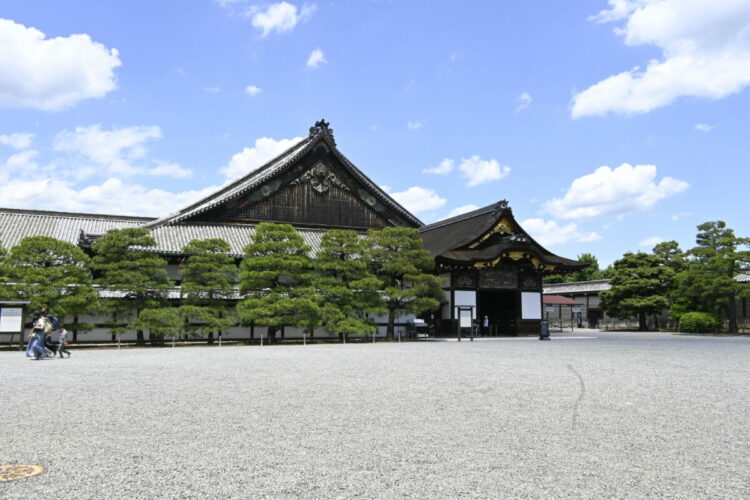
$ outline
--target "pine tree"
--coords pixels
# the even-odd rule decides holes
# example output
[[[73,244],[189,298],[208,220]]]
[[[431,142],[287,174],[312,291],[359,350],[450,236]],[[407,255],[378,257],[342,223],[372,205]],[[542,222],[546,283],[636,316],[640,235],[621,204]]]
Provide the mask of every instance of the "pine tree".
[[[103,301],[103,309],[112,314],[113,328],[113,342],[116,334],[131,329],[136,329],[138,342],[144,342],[143,330],[148,323],[135,321],[143,309],[153,309],[165,306],[167,289],[170,285],[166,269],[166,261],[154,253],[145,249],[156,246],[156,242],[145,228],[112,229],[96,240],[92,247],[95,254],[92,266],[95,272],[96,281],[110,296]]]
[[[234,308],[228,304],[235,294],[234,286],[238,278],[238,270],[233,258],[228,254],[231,248],[227,242],[221,239],[191,240],[181,251],[188,257],[181,271],[181,289],[183,300],[180,312],[187,322],[193,321],[201,324],[199,330],[208,333],[208,343],[213,342],[214,333],[235,325]]]
[[[319,302],[312,285],[313,279],[313,264],[308,254],[311,249],[304,241],[295,228],[287,224],[262,223],[257,226],[251,243],[246,246],[240,268],[240,293],[247,296],[238,303],[237,311],[243,322],[268,327],[268,336],[273,341],[278,330],[284,326],[300,326],[311,332],[321,321]]]
[[[441,279],[430,273],[434,268],[434,260],[427,251],[423,249],[421,240],[416,229],[396,227],[390,227],[380,230],[369,230],[371,247],[367,251],[377,271],[377,275],[380,280],[388,313],[387,339],[394,339],[394,325],[397,314],[418,314],[438,309],[442,298]]]
[[[31,310],[38,310],[45,306],[49,308],[51,313],[60,318],[94,310],[97,300],[97,295],[92,285],[92,281],[89,257],[78,247],[69,243],[46,236],[25,237],[12,249],[4,260],[4,265],[7,282],[13,283],[8,289],[16,300],[27,300],[31,302],[30,306]],[[72,325],[77,329],[87,325]]]
[[[367,241],[355,232],[348,230],[330,230],[323,235],[321,242],[321,249],[316,256],[315,267],[318,273],[316,280],[316,290],[322,301],[322,324],[330,331],[339,335],[343,341],[348,334],[357,334],[374,335],[377,330],[373,319],[368,317],[369,313],[385,313],[385,307],[380,292],[380,282],[373,272],[371,263],[365,250]]]
[[[729,333],[734,333],[738,331],[736,305],[737,297],[750,295],[750,290],[734,279],[739,273],[750,267],[750,238],[741,238],[736,236],[733,230],[727,227],[725,221],[712,221],[699,225],[696,240],[697,246],[690,250],[686,268],[678,277],[677,292],[692,301],[691,305],[701,312],[711,312],[724,311],[728,320]]]
[[[663,261],[660,257],[642,252],[634,253],[628,252],[620,259],[613,263],[613,274],[610,282],[612,289],[601,292],[601,306],[609,315],[621,318],[626,318],[633,315],[639,316],[639,331],[647,330],[646,315],[651,314],[658,314],[669,305],[666,296],[674,271],[667,266],[663,265]]]

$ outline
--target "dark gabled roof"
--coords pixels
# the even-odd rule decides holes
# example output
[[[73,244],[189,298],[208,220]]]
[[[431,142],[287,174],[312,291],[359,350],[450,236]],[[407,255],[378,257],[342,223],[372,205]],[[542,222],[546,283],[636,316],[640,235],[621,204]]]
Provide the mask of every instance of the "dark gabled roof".
[[[245,194],[284,172],[323,140],[333,153],[346,167],[354,177],[366,187],[379,201],[393,210],[407,221],[417,227],[421,226],[422,222],[398,203],[374,183],[357,168],[337,149],[333,135],[333,131],[325,120],[320,120],[311,128],[307,137],[257,169],[229,184],[218,191],[178,211],[148,223],[145,227],[154,228],[166,225],[171,225],[188,220],[199,214],[213,209]]]
[[[537,257],[545,264],[564,270],[584,269],[588,264],[558,256],[548,251],[526,233],[514,218],[507,201],[503,200],[476,210],[419,228],[424,247],[435,257],[447,262],[459,264],[471,264],[493,260],[508,252],[524,252]],[[500,224],[506,224],[507,234],[495,234],[492,239],[488,239]]]

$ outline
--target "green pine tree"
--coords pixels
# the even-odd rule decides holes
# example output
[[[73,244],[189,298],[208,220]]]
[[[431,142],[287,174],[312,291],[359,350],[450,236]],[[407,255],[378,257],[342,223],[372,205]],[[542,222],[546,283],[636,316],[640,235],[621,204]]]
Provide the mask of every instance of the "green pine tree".
[[[98,295],[92,285],[92,280],[89,257],[79,248],[73,244],[45,236],[26,237],[12,248],[4,260],[4,269],[7,279],[12,285],[8,287],[10,298],[31,301],[30,310],[38,310],[45,306],[49,308],[51,313],[61,319],[67,316],[73,316],[95,310]],[[91,325],[71,324],[73,330],[85,329]]]
[[[182,299],[181,314],[188,324],[199,322],[198,330],[208,334],[208,343],[213,342],[215,332],[219,332],[236,324],[234,308],[230,306],[230,300],[234,298],[234,287],[238,278],[238,270],[233,258],[228,255],[231,249],[228,243],[221,239],[191,240],[182,250],[187,259],[180,272],[182,279],[181,285]]]
[[[750,238],[737,237],[724,221],[711,221],[699,225],[696,240],[697,246],[690,250],[685,270],[678,275],[677,292],[691,301],[690,305],[698,311],[714,313],[723,311],[727,317],[729,332],[735,334],[738,330],[736,303],[739,296],[750,296],[750,291],[747,286],[737,282],[735,278],[740,272],[750,267]]]
[[[237,305],[238,313],[243,322],[268,327],[268,336],[273,341],[278,330],[284,326],[300,326],[311,332],[320,324],[321,318],[318,297],[314,294],[313,281],[313,264],[308,254],[311,249],[304,241],[295,228],[287,224],[262,223],[257,226],[251,243],[246,246],[240,268],[240,293],[246,296]]]
[[[666,266],[661,258],[652,254],[642,252],[634,253],[628,252],[620,259],[613,263],[613,272],[610,282],[612,289],[601,292],[601,306],[609,315],[621,318],[625,318],[635,315],[639,320],[639,330],[644,332],[647,328],[646,318],[648,314],[658,314],[668,306],[668,301],[666,295],[674,273],[670,267]]]
[[[342,341],[349,334],[357,334],[374,335],[377,330],[373,320],[367,314],[381,314],[386,312],[380,290],[380,280],[374,275],[369,257],[365,250],[367,246],[367,240],[351,230],[331,230],[324,234],[321,241],[321,250],[316,254],[315,267],[318,273],[316,280],[316,290],[322,301],[322,324],[330,331],[339,335]]]
[[[166,292],[171,283],[166,272],[166,261],[147,249],[157,244],[146,228],[112,229],[96,240],[92,248],[94,252],[93,265],[96,281],[109,295],[103,301],[102,308],[112,315],[113,329],[112,341],[116,334],[130,329],[136,329],[138,342],[144,342],[143,331],[147,323],[143,321],[136,321],[142,310],[160,308],[166,306]]]
[[[416,229],[396,227],[390,227],[380,230],[369,230],[371,247],[367,250],[377,271],[388,312],[388,323],[386,335],[389,340],[394,338],[394,325],[396,317],[403,314],[418,314],[438,309],[443,296],[441,279],[430,273],[434,268],[434,260],[427,251],[423,249],[422,242]]]

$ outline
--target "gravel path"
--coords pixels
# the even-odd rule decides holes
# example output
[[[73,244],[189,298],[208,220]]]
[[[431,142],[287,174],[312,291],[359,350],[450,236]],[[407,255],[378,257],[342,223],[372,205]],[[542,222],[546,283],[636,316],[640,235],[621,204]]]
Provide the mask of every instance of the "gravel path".
[[[0,484],[0,498],[58,499],[222,498],[750,498],[750,338],[596,333],[597,338],[480,340],[476,342],[182,348],[74,351],[70,359],[34,362],[15,352],[0,352],[0,464],[36,463],[47,468],[40,476]]]

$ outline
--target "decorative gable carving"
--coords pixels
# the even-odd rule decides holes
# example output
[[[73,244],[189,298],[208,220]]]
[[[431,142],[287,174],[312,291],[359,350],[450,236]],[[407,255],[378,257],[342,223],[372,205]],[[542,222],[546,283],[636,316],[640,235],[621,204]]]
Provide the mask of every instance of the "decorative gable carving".
[[[345,184],[321,161],[316,164],[302,175],[290,183],[291,186],[299,185],[308,182],[314,191],[322,194],[327,193],[332,185],[342,189],[346,191],[350,191],[349,187]]]

